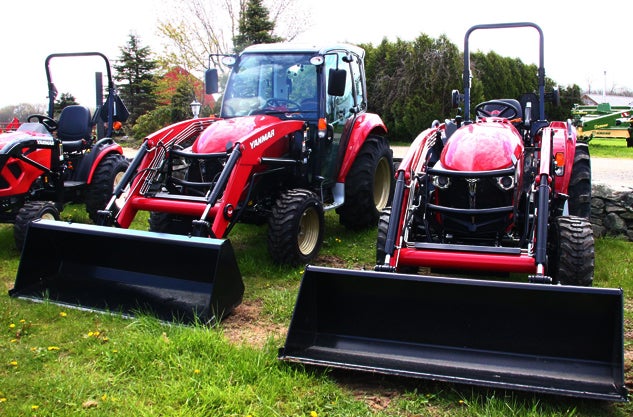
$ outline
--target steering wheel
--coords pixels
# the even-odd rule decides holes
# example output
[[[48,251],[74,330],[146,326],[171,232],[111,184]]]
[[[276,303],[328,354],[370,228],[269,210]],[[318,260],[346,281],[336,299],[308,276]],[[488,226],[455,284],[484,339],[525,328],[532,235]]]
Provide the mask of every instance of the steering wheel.
[[[57,129],[58,125],[58,122],[51,118],[47,116],[39,114],[32,114],[27,117],[27,122],[32,122],[32,118],[33,119],[37,120],[37,122],[44,125],[49,132],[52,132]]]
[[[475,107],[475,112],[478,117],[499,117],[509,119],[514,119],[518,117],[521,113],[520,109],[516,107],[513,103],[501,100],[492,100],[480,103]]]
[[[300,111],[301,106],[297,103],[289,99],[277,98],[274,97],[267,100],[264,106],[265,108],[272,107],[272,108],[279,107],[285,107],[289,111]]]

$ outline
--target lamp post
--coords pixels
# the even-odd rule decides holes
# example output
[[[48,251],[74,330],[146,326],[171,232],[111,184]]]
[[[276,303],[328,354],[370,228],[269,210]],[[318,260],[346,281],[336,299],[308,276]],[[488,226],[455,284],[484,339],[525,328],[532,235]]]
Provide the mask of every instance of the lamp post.
[[[199,117],[201,107],[201,103],[199,102],[194,98],[190,105],[193,116],[194,119]]]

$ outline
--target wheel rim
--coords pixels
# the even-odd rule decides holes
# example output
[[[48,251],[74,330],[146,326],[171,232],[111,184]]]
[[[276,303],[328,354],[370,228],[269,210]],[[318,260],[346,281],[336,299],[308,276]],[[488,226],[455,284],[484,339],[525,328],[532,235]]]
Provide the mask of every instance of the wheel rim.
[[[320,226],[318,213],[314,207],[311,207],[303,212],[299,225],[299,230],[297,238],[298,248],[303,255],[309,255],[317,245],[319,240],[319,234]]]
[[[52,213],[50,212],[46,212],[42,214],[40,218],[46,220],[57,220],[56,216]]]
[[[374,184],[374,200],[375,206],[378,211],[382,211],[388,204],[390,191],[391,177],[391,170],[387,158],[381,158],[376,169]]]
[[[115,200],[115,204],[118,209],[119,209],[123,206],[124,202],[127,198],[129,189],[129,186],[125,188],[125,190],[121,193],[120,197]],[[115,176],[113,183],[113,190],[120,184],[125,174],[125,171],[121,171],[123,172],[118,172]]]

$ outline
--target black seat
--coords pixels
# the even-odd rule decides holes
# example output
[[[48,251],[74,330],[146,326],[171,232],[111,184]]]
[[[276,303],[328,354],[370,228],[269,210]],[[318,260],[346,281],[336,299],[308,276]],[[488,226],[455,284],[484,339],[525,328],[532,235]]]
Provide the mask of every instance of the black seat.
[[[91,142],[91,138],[93,125],[89,109],[87,107],[79,105],[71,105],[63,108],[58,120],[57,137],[62,141],[65,152],[71,152],[80,150]]]

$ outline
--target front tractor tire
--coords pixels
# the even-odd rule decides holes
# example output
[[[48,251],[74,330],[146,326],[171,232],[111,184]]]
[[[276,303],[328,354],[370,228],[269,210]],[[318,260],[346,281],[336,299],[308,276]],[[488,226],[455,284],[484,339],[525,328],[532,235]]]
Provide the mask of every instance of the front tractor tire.
[[[548,270],[554,284],[582,286],[591,286],[593,282],[595,251],[592,225],[588,220],[577,216],[561,216],[556,218],[551,229],[548,255],[549,261]]]
[[[98,211],[105,209],[112,195],[114,189],[120,182],[123,178],[125,172],[129,166],[129,163],[123,155],[116,153],[110,153],[103,158],[95,169],[91,182],[87,188],[85,199],[86,210],[91,220],[96,223],[98,220]],[[112,209],[114,217],[119,212],[121,202],[117,202]]]
[[[395,184],[393,162],[393,153],[384,137],[369,135],[359,152],[345,180],[345,203],[336,210],[339,215],[339,222],[350,230],[357,230],[369,227],[376,227],[382,210],[391,204]]]
[[[41,219],[52,220],[56,221],[60,219],[60,212],[52,201],[31,201],[21,207],[15,219],[14,226],[14,240],[16,248],[20,250],[23,248],[28,226],[33,220]]]
[[[153,232],[180,235],[187,235],[192,233],[192,223],[195,218],[188,216],[182,216],[171,214],[172,213],[156,212],[153,211],[149,213],[148,225],[149,223],[149,230]]]
[[[321,202],[314,193],[303,189],[293,189],[285,192],[277,199],[272,209],[272,214],[269,218],[268,237],[268,248],[270,256],[275,263],[296,266],[308,263],[317,256],[322,243],[324,232],[324,212]]]

